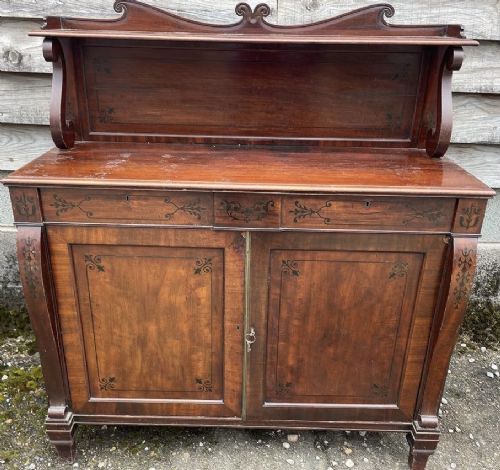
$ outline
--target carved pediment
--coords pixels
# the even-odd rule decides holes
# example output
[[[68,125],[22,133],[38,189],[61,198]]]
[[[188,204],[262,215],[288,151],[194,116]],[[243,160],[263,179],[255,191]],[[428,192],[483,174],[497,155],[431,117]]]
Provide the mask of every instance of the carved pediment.
[[[46,19],[45,30],[97,30],[122,32],[181,33],[206,34],[216,33],[309,35],[326,36],[352,34],[364,36],[413,36],[452,37],[461,38],[461,29],[459,25],[405,26],[394,26],[387,23],[385,19],[394,16],[394,8],[388,4],[378,4],[360,8],[330,19],[306,25],[284,26],[269,23],[266,19],[271,13],[271,9],[266,3],[260,3],[253,9],[246,3],[238,3],[235,8],[235,18],[242,17],[239,21],[226,25],[216,25],[203,23],[181,17],[152,6],[133,0],[117,0],[114,5],[115,12],[122,13],[120,18],[101,20],[50,17]]]

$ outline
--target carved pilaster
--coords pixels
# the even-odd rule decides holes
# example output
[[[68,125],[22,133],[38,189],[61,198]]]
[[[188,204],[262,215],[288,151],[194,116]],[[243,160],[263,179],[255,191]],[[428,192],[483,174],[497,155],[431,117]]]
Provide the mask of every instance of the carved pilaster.
[[[438,425],[438,411],[450,360],[467,304],[473,281],[476,264],[476,258],[477,238],[467,238],[451,237],[440,297],[430,338],[429,352],[421,388],[416,416],[419,428],[430,431],[437,431]]]
[[[60,455],[69,458],[74,457],[73,435],[74,429],[72,414],[69,408],[69,394],[66,379],[64,357],[60,335],[60,330],[52,292],[50,266],[44,228],[40,226],[19,226],[17,234],[17,247],[20,273],[24,291],[24,295],[32,326],[35,333],[38,348],[49,402],[49,413],[46,421],[47,431],[50,439],[55,445]]]

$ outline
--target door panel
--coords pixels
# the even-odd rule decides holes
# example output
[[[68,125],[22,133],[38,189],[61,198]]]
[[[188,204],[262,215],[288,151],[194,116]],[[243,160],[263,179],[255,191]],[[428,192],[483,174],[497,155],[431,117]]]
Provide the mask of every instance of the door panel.
[[[433,308],[445,246],[440,236],[313,234],[259,234],[252,238],[252,275],[251,324],[256,329],[257,340],[251,353],[248,379],[249,416],[256,419],[365,420],[390,419],[404,421],[412,418]]]
[[[216,416],[239,416],[241,411],[241,375],[233,371],[242,369],[243,293],[243,255],[238,245],[240,234],[191,230],[86,228],[49,227],[49,242],[53,255],[56,286],[64,340],[68,358],[68,371],[74,411],[84,412],[150,414]],[[73,294],[68,287],[67,272],[74,281]]]

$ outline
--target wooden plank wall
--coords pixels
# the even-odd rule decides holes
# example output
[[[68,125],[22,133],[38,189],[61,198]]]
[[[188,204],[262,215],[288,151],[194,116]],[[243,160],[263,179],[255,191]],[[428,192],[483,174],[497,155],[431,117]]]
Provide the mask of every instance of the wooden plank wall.
[[[480,40],[480,48],[467,48],[463,69],[455,75],[453,87],[455,93],[454,102],[455,124],[448,157],[456,161],[491,186],[500,189],[500,2],[496,0],[419,0],[411,1],[395,0],[396,15],[389,22],[404,24],[435,23],[461,23],[467,36]],[[41,39],[28,37],[26,32],[40,28],[42,17],[48,15],[62,15],[88,17],[116,17],[113,7],[113,0],[1,0],[0,5],[0,171],[14,170],[52,146],[47,127],[51,66],[43,61],[41,53]],[[376,0],[268,0],[273,12],[268,21],[281,24],[299,24],[317,21],[366,5],[381,2]],[[237,0],[146,0],[151,4],[190,18],[215,23],[228,23],[238,20],[233,11]],[[259,2],[249,1],[252,6]]]

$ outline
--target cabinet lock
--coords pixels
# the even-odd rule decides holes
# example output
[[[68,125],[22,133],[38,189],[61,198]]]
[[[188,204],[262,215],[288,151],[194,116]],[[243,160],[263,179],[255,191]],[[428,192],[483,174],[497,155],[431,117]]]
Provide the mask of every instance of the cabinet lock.
[[[253,326],[250,330],[250,332],[245,335],[245,341],[247,345],[247,352],[251,352],[251,348],[253,343],[255,343],[256,339],[256,334],[254,329]]]

